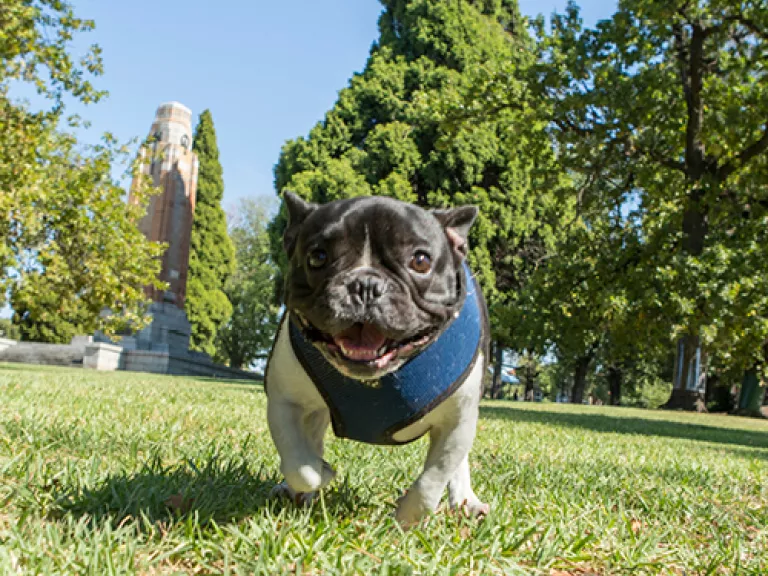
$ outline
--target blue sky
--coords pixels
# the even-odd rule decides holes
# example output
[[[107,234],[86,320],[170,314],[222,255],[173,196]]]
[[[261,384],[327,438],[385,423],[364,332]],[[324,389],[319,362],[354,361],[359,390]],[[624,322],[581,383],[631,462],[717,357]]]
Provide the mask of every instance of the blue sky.
[[[81,48],[97,42],[102,48],[106,73],[96,79],[97,87],[108,90],[111,96],[96,105],[68,107],[93,123],[83,139],[94,143],[104,131],[111,131],[122,141],[147,135],[157,105],[175,99],[191,108],[195,122],[202,109],[210,108],[215,122],[225,182],[224,209],[233,209],[238,197],[273,193],[272,170],[284,141],[306,133],[335,102],[338,91],[346,85],[351,74],[363,68],[372,42],[378,37],[377,20],[382,8],[378,0],[224,0],[217,2],[198,0],[135,0],[128,2],[97,0],[72,0],[78,16],[95,20],[97,30],[80,36],[76,43]],[[585,0],[580,2],[587,25],[611,15],[617,3],[613,0]],[[520,7],[525,15],[548,14],[564,8],[567,0],[521,0]]]

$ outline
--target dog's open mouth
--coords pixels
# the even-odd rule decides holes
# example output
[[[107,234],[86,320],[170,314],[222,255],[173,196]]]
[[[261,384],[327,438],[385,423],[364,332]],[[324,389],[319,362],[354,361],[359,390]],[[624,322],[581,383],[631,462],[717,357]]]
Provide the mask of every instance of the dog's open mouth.
[[[366,363],[379,369],[383,368],[398,356],[405,356],[429,342],[430,338],[429,334],[420,335],[407,340],[398,342],[387,338],[381,331],[372,324],[362,323],[357,323],[340,333],[332,337],[332,342],[326,342],[326,346],[329,352],[337,353],[348,361]]]
[[[346,361],[367,366],[379,370],[384,369],[397,358],[403,359],[409,357],[430,343],[434,337],[434,332],[422,333],[408,339],[397,341],[389,338],[374,325],[367,323],[357,323],[335,335],[324,333],[305,322],[306,333],[314,342],[323,344],[328,353]]]

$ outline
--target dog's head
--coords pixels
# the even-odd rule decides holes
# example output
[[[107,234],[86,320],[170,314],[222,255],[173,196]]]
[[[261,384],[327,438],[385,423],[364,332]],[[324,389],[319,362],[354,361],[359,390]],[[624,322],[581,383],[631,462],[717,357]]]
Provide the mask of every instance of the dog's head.
[[[286,306],[302,327],[306,336],[340,372],[359,379],[373,379],[395,370],[420,350],[429,345],[460,309],[465,291],[462,263],[467,251],[467,235],[478,211],[472,206],[432,211],[385,197],[362,197],[336,201],[323,205],[308,203],[288,191],[284,196],[290,220],[284,235],[284,246],[290,260],[286,280]]]

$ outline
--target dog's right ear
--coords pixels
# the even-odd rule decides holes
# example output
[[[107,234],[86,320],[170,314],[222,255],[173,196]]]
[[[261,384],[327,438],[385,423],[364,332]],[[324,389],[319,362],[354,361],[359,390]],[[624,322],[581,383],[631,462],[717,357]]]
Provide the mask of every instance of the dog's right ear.
[[[284,191],[283,197],[288,213],[288,222],[283,237],[284,248],[290,258],[293,252],[300,227],[303,222],[319,205],[307,202],[296,194],[290,191]]]

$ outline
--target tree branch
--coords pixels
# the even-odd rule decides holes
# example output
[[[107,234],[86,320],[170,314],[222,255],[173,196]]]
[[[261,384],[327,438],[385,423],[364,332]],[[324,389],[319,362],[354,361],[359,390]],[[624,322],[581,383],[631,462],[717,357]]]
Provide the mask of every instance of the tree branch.
[[[592,129],[583,127],[576,124],[571,120],[565,116],[561,118],[553,118],[553,122],[559,127],[561,131],[566,132],[574,132],[582,136],[590,135],[594,132]]]
[[[768,41],[768,31],[761,29],[755,21],[740,14],[737,16],[728,16],[723,18],[723,23],[737,23],[742,25],[755,35],[765,41]]]
[[[704,172],[705,165],[704,148],[701,136],[703,121],[703,105],[701,97],[703,86],[703,50],[704,36],[702,28],[694,24],[690,45],[689,60],[687,104],[688,112],[688,120],[686,130],[686,161],[688,173],[694,180],[698,180]]]
[[[636,152],[668,168],[687,174],[686,163],[666,157],[652,150],[639,147],[634,141],[630,141],[630,145]]]
[[[750,161],[750,160],[768,150],[768,123],[764,128],[762,136],[757,140],[745,148],[737,155],[729,161],[717,168],[715,173],[720,180],[724,180],[736,170]]]

